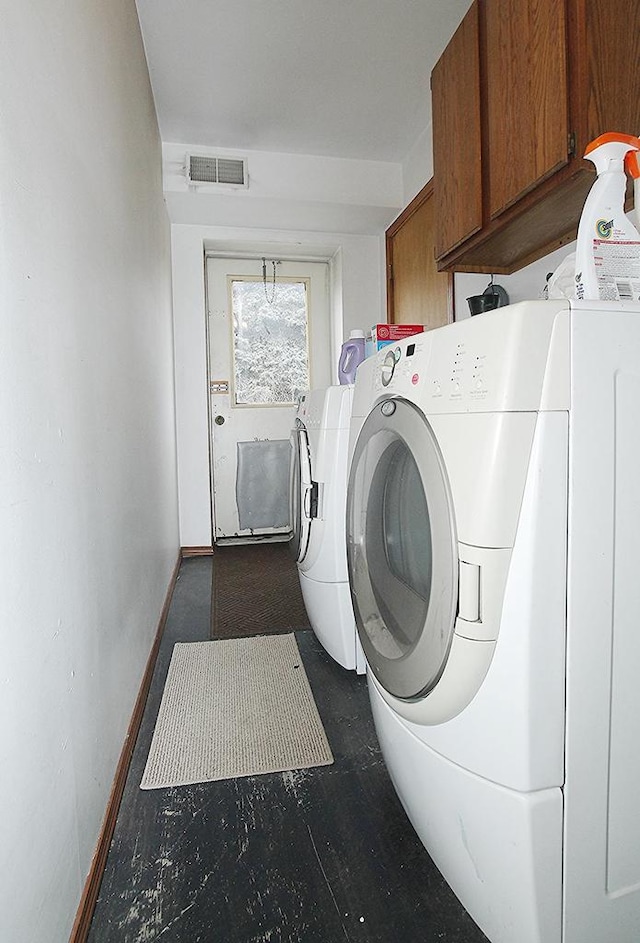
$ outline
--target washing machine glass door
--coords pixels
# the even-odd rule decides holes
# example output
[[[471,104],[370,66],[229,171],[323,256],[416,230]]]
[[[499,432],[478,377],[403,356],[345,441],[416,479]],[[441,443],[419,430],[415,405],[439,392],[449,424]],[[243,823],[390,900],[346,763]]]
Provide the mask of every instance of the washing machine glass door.
[[[452,641],[458,593],[458,559],[453,507],[446,471],[437,441],[426,418],[414,405],[399,397],[379,403],[367,417],[357,441],[350,472],[347,506],[347,551],[350,583],[359,635],[369,664],[379,682],[394,696],[407,699],[425,696],[435,686],[444,669]]]
[[[302,425],[294,429],[292,436],[292,460],[290,482],[290,496],[291,516],[293,533],[291,538],[290,547],[296,562],[301,562],[304,558],[308,548],[314,503],[314,491],[315,487],[312,477],[309,445],[307,431]]]

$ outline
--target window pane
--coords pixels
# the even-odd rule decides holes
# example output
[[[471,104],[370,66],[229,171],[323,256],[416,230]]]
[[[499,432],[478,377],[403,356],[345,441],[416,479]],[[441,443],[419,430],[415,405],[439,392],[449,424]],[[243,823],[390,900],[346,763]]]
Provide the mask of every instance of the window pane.
[[[232,279],[232,310],[234,330],[234,381],[235,403],[241,405],[294,403],[298,392],[309,389],[308,341],[307,336],[307,280],[295,280],[277,279],[275,286],[268,280],[266,287],[262,281]]]
[[[372,467],[367,500],[365,538],[370,596],[374,604],[368,608],[369,617],[361,610],[364,628],[373,645],[388,659],[400,658],[414,648],[425,625],[430,600],[432,563],[429,513],[420,476],[414,457],[404,442],[386,433],[379,433],[371,439],[361,462]],[[384,449],[376,459],[376,454],[379,448]]]
[[[404,442],[399,441],[389,459],[386,475],[383,509],[382,508],[385,546],[389,568],[395,576],[420,596],[425,602],[424,618],[426,618],[426,604],[429,599],[431,590],[432,564],[431,532],[428,507],[418,469],[413,455]]]

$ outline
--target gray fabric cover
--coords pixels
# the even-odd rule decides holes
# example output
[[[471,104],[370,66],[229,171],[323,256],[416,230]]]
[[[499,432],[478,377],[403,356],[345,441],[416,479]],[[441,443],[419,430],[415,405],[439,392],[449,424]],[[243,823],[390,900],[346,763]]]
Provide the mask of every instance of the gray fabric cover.
[[[289,481],[291,454],[291,441],[287,440],[250,441],[238,442],[237,449],[237,464],[236,497],[240,529],[290,528]]]

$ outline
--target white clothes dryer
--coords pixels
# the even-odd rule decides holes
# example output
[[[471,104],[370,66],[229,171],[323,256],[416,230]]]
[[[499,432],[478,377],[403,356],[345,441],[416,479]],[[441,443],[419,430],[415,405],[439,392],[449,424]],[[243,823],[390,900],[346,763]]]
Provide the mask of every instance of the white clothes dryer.
[[[353,386],[344,385],[311,391],[301,396],[293,434],[293,466],[292,480],[293,532],[292,547],[297,564],[302,593],[310,623],[317,637],[330,656],[346,669],[365,673],[365,660],[356,629],[348,582],[346,554],[345,517],[349,435]]]
[[[516,304],[404,340],[360,365],[354,391],[347,517],[348,566],[356,621],[369,667],[368,684],[376,728],[391,778],[418,835],[464,906],[493,943],[634,943],[640,926],[640,820],[636,793],[640,774],[640,633],[636,632],[640,587],[635,570],[640,508],[636,478],[640,460],[640,306],[546,301]]]

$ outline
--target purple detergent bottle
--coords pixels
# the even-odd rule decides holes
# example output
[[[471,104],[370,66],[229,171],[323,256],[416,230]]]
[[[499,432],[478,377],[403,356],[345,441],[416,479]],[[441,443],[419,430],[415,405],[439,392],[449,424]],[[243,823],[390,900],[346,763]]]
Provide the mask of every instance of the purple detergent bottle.
[[[365,358],[365,339],[363,330],[354,330],[351,331],[349,340],[342,345],[338,368],[339,383],[342,385],[354,384],[357,367]]]

